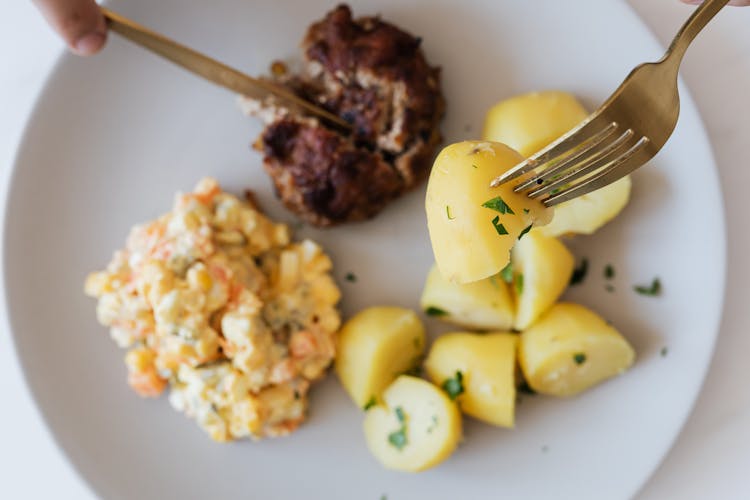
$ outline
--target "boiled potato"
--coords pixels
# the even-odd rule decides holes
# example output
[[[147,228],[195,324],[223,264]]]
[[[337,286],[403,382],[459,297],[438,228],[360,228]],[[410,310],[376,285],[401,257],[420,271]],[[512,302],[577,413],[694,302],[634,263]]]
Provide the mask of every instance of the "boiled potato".
[[[561,136],[583,120],[588,114],[584,107],[569,93],[558,91],[546,91],[520,95],[500,102],[489,110],[486,117],[483,139],[505,143],[527,157],[539,151]],[[561,204],[555,207],[552,223],[533,229],[549,236],[558,236],[570,233],[591,234],[613,218],[622,210],[629,200],[631,185],[630,176],[626,177],[599,190]]]
[[[425,330],[419,318],[413,311],[397,307],[371,307],[360,312],[346,322],[339,333],[339,343],[335,366],[336,371],[342,384],[359,408],[373,403],[383,390],[387,386],[399,375],[415,367],[420,361],[425,345]]]
[[[481,334],[460,332],[442,335],[435,341],[425,362],[425,368],[430,379],[436,384],[446,389],[450,396],[455,396],[463,412],[485,422],[498,426],[513,427],[516,396],[515,376],[518,335],[507,333],[493,333]]]
[[[506,266],[509,260],[509,252],[520,234],[537,219],[550,219],[541,203],[512,191],[512,186],[507,184],[498,188],[489,188],[490,181],[522,160],[519,154],[501,143],[466,141],[448,146],[441,151],[434,163],[428,183],[426,197],[426,209],[429,232],[437,266],[448,281],[459,283],[473,282],[496,274]]]
[[[525,330],[550,307],[554,304],[568,286],[575,264],[574,255],[558,240],[533,231],[519,240],[513,249],[511,259],[511,266],[513,274],[513,288],[516,305],[515,330]]]
[[[616,330],[596,314],[582,306],[570,303],[557,303],[536,323],[520,335],[519,360],[525,379],[536,392],[557,396],[572,396],[624,371],[632,365],[635,356],[633,348]]]
[[[573,95],[560,91],[545,91],[519,95],[500,102],[487,111],[483,135],[483,139],[505,143],[525,157],[530,156],[557,139],[587,117],[588,113]]]
[[[456,404],[440,389],[428,382],[419,378],[403,375],[395,380],[382,394],[382,403],[369,409],[365,415],[364,428],[367,445],[372,454],[387,468],[415,472],[427,469],[436,465],[449,457],[456,448],[461,438],[461,416]]]
[[[531,232],[538,231],[548,236],[559,236],[569,234],[591,234],[608,222],[621,212],[629,200],[632,182],[630,176],[626,176],[611,184],[593,192],[563,203],[555,207],[553,220],[547,225],[534,228]]]
[[[428,274],[421,298],[421,307],[429,315],[435,316],[445,321],[464,327],[485,330],[510,330],[513,326],[515,305],[508,284],[498,275],[482,280],[465,284],[452,283],[444,278],[435,265]]]

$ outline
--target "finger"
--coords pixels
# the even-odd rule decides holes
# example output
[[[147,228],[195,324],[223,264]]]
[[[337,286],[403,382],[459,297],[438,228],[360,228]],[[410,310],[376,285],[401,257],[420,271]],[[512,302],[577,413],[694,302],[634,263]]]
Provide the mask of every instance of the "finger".
[[[750,0],[733,0],[729,2],[729,5],[738,6],[750,6]],[[701,4],[703,0],[681,0],[685,3],[697,5],[697,4]]]
[[[34,4],[38,7],[51,26],[58,32],[73,52],[79,55],[90,55],[99,51],[105,45],[107,28],[105,20],[99,7],[94,0],[33,0]]]

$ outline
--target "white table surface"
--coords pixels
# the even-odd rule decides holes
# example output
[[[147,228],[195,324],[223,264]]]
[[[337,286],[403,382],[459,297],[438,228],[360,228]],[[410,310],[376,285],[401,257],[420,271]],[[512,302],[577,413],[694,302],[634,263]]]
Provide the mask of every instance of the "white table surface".
[[[744,190],[750,189],[750,170],[746,146],[750,144],[750,10],[746,9],[726,9],[690,49],[683,68],[683,74],[703,116],[715,151],[725,198],[729,240],[728,284],[722,327],[711,369],[693,413],[667,458],[641,492],[638,498],[649,499],[679,498],[684,499],[750,499],[750,362],[750,316],[747,285],[750,281],[750,228],[742,206]],[[0,389],[2,410],[0,420],[0,499],[85,499],[94,497],[55,446],[26,389],[4,318],[0,318]],[[3,69],[0,73],[0,189],[4,193],[15,150],[26,118],[61,47],[28,1],[4,0],[0,8],[0,58]],[[691,10],[675,0],[628,0],[665,45]],[[695,272],[711,272],[710,262],[695,262]]]

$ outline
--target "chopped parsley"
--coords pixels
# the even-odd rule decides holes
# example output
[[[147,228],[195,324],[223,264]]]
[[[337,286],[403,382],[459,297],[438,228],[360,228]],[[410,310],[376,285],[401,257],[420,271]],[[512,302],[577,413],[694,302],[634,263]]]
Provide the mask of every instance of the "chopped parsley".
[[[397,419],[401,423],[401,427],[397,431],[391,432],[388,436],[388,440],[391,445],[395,447],[399,450],[401,450],[405,447],[407,443],[406,428],[406,416],[401,407],[396,407],[395,412]]]
[[[447,312],[437,307],[430,306],[425,309],[425,313],[429,316],[436,317],[447,316],[448,314]]]
[[[493,220],[492,218],[492,223],[496,230],[499,235],[505,235],[509,234],[503,224],[499,222],[499,216],[496,216]]]
[[[668,353],[668,348],[665,346],[664,348],[663,346],[660,352],[661,357],[666,357]]]
[[[464,392],[463,379],[463,375],[461,371],[456,371],[455,377],[447,379],[444,381],[441,387],[444,389],[449,396],[451,400],[455,400],[458,396]]]
[[[406,418],[405,413],[401,407],[396,407],[395,412],[396,415],[399,422],[403,424],[404,422],[405,424]]]
[[[427,429],[427,433],[430,435],[437,426],[439,421],[437,415],[432,415],[431,420],[431,424]]]
[[[377,403],[375,396],[373,395],[366,403],[363,407],[363,411],[367,411],[378,404]]]
[[[587,274],[588,270],[588,259],[583,258],[579,266],[577,266],[574,270],[570,280],[570,285],[574,285],[579,284],[583,282]]]
[[[638,293],[642,295],[651,296],[656,296],[660,295],[662,290],[662,286],[659,278],[657,277],[652,280],[651,286],[636,285],[633,289]]]
[[[472,164],[472,167],[475,169],[479,168],[474,164]]]
[[[611,264],[607,264],[604,269],[604,275],[606,279],[610,279],[614,278],[615,274],[615,270],[613,266]]]
[[[482,204],[482,208],[483,207],[493,210],[502,214],[506,214],[515,215],[514,211],[508,206],[500,196],[496,197],[491,199]]]
[[[572,356],[574,361],[577,365],[581,365],[585,362],[587,358],[585,354],[583,353],[576,353]]]
[[[523,208],[523,213],[525,214],[529,214],[530,210],[527,208]]]
[[[399,450],[401,450],[405,447],[407,443],[406,430],[404,426],[396,431],[392,432],[388,435],[388,440],[390,444]]]
[[[524,276],[523,274],[519,274],[515,276],[515,281],[514,279],[516,292],[519,296],[523,293],[524,287]]]
[[[451,220],[452,220],[456,218],[451,215],[450,206],[446,205],[446,214],[448,219]]]
[[[522,230],[518,237],[518,241],[532,229],[533,224],[531,224]]]
[[[512,283],[513,279],[513,270],[512,263],[510,262],[500,271],[500,275],[503,280],[504,281],[509,284]]]
[[[301,396],[300,395],[300,394],[296,389],[293,394],[294,394],[294,398],[295,400],[299,400]]]
[[[354,273],[350,272],[348,272],[345,276],[345,280],[353,283],[357,281],[357,277]]]

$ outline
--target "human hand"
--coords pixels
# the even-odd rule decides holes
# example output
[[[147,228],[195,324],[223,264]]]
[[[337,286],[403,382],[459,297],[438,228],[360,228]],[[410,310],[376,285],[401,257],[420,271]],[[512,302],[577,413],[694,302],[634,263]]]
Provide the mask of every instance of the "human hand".
[[[88,56],[96,53],[103,47],[106,41],[107,28],[105,20],[101,11],[95,0],[32,0],[42,13],[48,22],[64,40],[72,52],[78,55]]]

